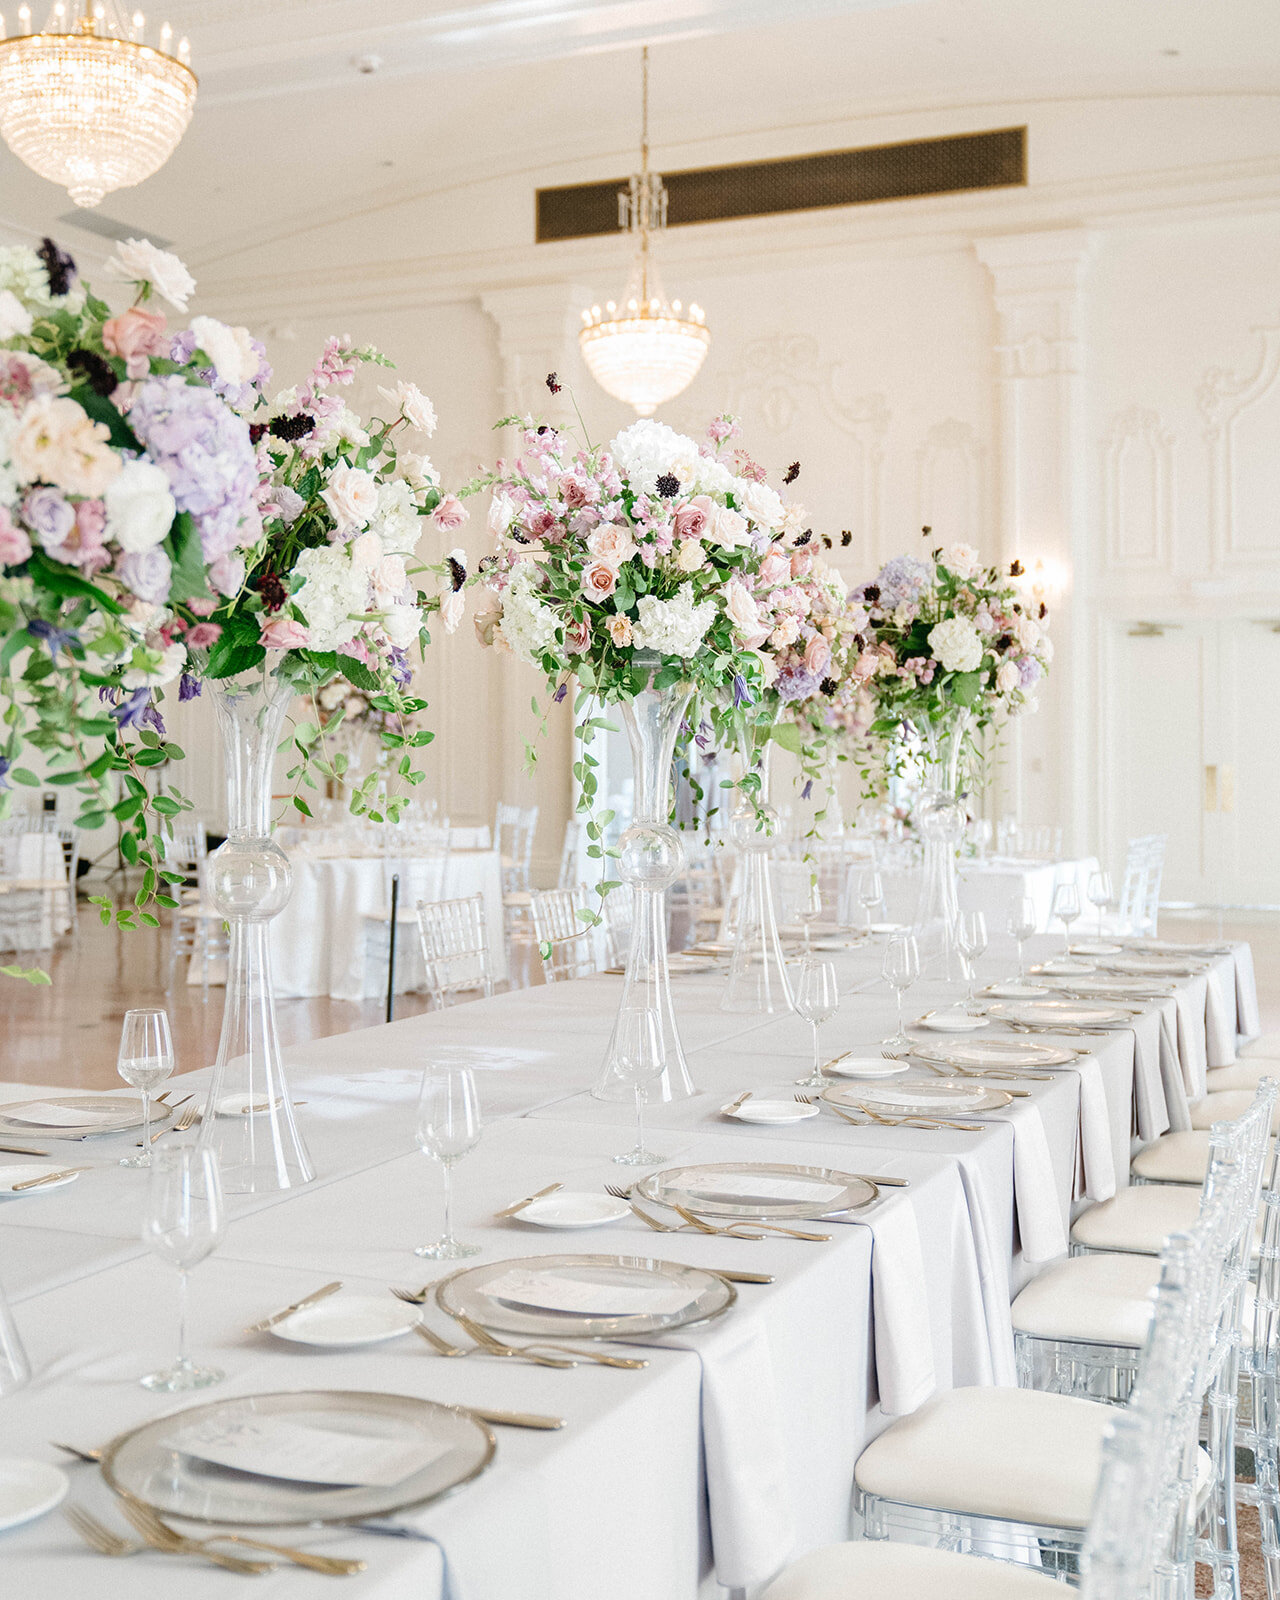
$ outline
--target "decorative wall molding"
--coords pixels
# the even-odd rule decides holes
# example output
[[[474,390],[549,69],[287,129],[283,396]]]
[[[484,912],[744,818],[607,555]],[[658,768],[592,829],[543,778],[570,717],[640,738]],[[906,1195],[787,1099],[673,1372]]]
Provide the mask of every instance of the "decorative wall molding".
[[[1247,495],[1241,494],[1238,479],[1241,466],[1235,438],[1236,426],[1247,412],[1268,400],[1274,390],[1280,400],[1280,325],[1255,328],[1261,340],[1260,358],[1252,371],[1241,375],[1220,367],[1206,370],[1195,393],[1205,423],[1204,437],[1208,450],[1209,482],[1209,549],[1211,566],[1216,572],[1231,564],[1275,563],[1280,544],[1280,535],[1276,534],[1275,500],[1270,488],[1255,501],[1265,503],[1259,513],[1266,518],[1273,537],[1264,544],[1250,546],[1241,519]],[[1267,454],[1268,461],[1276,459],[1274,441]]]
[[[502,375],[501,403],[503,415],[535,413],[549,422],[571,419],[572,409],[565,399],[551,396],[544,383],[550,371],[562,371],[577,361],[577,334],[583,306],[591,303],[590,293],[574,284],[532,284],[487,292],[480,297],[481,307],[496,323]]]
[[[1133,407],[1114,416],[1103,443],[1104,558],[1110,568],[1130,570],[1166,570],[1173,556],[1172,520],[1175,435],[1165,427],[1157,411]],[[1141,474],[1147,481],[1142,521],[1147,527],[1135,526],[1133,497],[1141,492]]]
[[[916,523],[933,526],[944,543],[966,542],[979,547],[983,546],[986,517],[986,451],[971,423],[950,417],[931,426],[916,453]]]

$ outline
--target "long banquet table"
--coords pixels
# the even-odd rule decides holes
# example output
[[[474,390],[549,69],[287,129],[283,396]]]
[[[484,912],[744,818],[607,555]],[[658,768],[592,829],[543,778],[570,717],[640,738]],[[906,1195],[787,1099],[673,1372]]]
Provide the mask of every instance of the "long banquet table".
[[[648,1111],[648,1141],[671,1160],[778,1159],[909,1179],[822,1244],[651,1233],[635,1217],[576,1237],[492,1218],[494,1210],[552,1181],[594,1190],[622,1175],[610,1158],[630,1141],[630,1109],[589,1097],[619,995],[613,976],[524,991],[289,1050],[291,1078],[319,1178],[299,1193],[240,1202],[223,1246],[192,1278],[193,1352],[227,1368],[227,1382],[196,1397],[149,1396],[135,1378],[173,1353],[173,1276],[139,1244],[146,1178],[113,1165],[129,1136],[48,1149],[96,1164],[68,1188],[5,1203],[0,1211],[0,1271],[36,1369],[31,1386],[0,1402],[0,1451],[66,1463],[49,1440],[91,1445],[165,1411],[225,1394],[312,1387],[383,1390],[459,1403],[556,1413],[568,1424],[556,1434],[500,1429],[493,1468],[459,1493],[396,1519],[417,1538],[395,1539],[338,1528],[304,1534],[307,1547],[363,1556],[369,1565],[343,1592],[383,1600],[654,1600],[692,1600],[756,1590],[790,1557],[847,1535],[855,1457],[888,1420],[952,1384],[1013,1383],[1009,1295],[1042,1264],[1063,1252],[1072,1211],[1126,1183],[1131,1144],[1184,1124],[1209,1066],[1223,1065],[1259,1026],[1249,947],[1238,944],[1114,1034],[1086,1041],[1090,1052],[983,1121],[981,1133],[849,1125],[828,1116],[779,1129],[727,1122],[718,1107],[743,1088],[790,1087],[809,1066],[808,1028],[791,1015],[768,1019],[722,1013],[719,974],[676,978],[677,1009],[698,1095]],[[478,1149],[455,1171],[458,1231],[491,1259],[568,1251],[628,1253],[773,1274],[772,1285],[740,1287],[736,1307],[719,1321],[655,1341],[642,1373],[581,1366],[569,1373],[498,1360],[443,1361],[416,1339],[345,1353],[312,1351],[242,1331],[248,1323],[336,1276],[358,1293],[444,1274],[410,1253],[439,1227],[439,1173],[412,1150],[413,1109],[424,1065],[464,1057],[479,1070],[487,1127]],[[61,1600],[84,1593],[155,1600],[171,1595],[176,1567],[166,1556],[114,1563],[89,1553],[54,1516],[0,1537],[4,1591]],[[893,1002],[875,978],[880,952],[874,945],[840,955],[843,1005],[823,1036],[824,1054],[870,1044],[890,1030]],[[71,1465],[73,1498],[121,1525],[93,1468]],[[315,1576],[281,1567],[253,1591],[287,1599],[315,1594]],[[198,1600],[226,1592],[227,1576],[186,1562],[182,1590]],[[921,984],[909,994],[910,1016],[956,997],[940,985]],[[984,961],[984,977],[1010,970],[1003,944]]]

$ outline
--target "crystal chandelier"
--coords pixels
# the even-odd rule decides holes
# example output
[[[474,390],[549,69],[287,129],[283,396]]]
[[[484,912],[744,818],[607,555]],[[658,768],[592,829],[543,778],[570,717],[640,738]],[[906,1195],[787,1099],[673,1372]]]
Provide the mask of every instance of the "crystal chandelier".
[[[72,15],[65,0],[57,0],[42,31],[32,33],[30,7],[24,3],[18,12],[19,32],[6,36],[0,16],[0,135],[20,160],[41,176],[65,187],[76,206],[93,207],[110,191],[139,183],[159,169],[170,156],[191,120],[197,89],[185,38],[173,53],[170,25],[161,28],[158,50],[143,43],[144,17],[137,12],[126,22],[113,0],[85,0],[82,14]]]
[[[632,406],[639,416],[651,416],[658,406],[682,393],[700,370],[711,342],[702,308],[667,299],[651,256],[651,233],[666,226],[667,194],[660,175],[649,171],[648,120],[649,52],[643,49],[641,172],[630,177],[628,189],[619,193],[619,226],[637,238],[636,259],[620,304],[612,301],[583,312],[579,341],[582,354],[591,375],[608,394]]]

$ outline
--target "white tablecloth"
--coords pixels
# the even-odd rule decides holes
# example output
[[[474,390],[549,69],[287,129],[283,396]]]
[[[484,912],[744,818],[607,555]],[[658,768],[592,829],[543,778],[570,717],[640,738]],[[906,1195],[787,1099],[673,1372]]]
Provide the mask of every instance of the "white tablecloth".
[[[1035,902],[1038,931],[1050,932],[1053,891],[1059,882],[1077,882],[1082,910],[1080,920],[1072,926],[1074,934],[1096,925],[1096,917],[1085,897],[1089,876],[1098,867],[1097,859],[1090,857],[1051,862],[998,858],[962,860],[959,865],[959,908],[984,913],[990,938],[1004,932],[1011,901],[1025,895]],[[921,872],[888,871],[881,874],[886,896],[885,916],[889,920],[910,923],[914,916],[921,880]]]

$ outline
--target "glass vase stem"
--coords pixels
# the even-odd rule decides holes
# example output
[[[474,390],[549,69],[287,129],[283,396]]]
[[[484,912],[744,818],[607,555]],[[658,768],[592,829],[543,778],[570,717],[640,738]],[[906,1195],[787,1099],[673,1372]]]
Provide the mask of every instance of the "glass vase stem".
[[[918,830],[924,841],[923,875],[913,928],[920,950],[921,976],[944,981],[964,982],[968,975],[967,964],[958,944],[958,849],[964,834],[967,815],[961,785],[961,760],[970,723],[970,712],[958,711],[939,727],[925,721],[921,729],[927,748],[927,787],[916,813]]]

